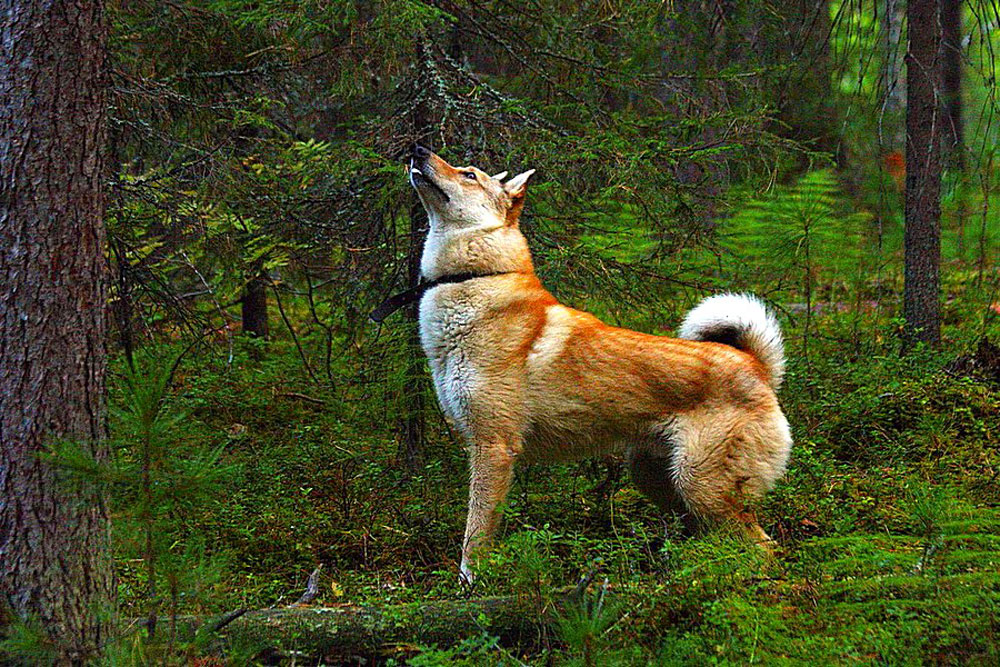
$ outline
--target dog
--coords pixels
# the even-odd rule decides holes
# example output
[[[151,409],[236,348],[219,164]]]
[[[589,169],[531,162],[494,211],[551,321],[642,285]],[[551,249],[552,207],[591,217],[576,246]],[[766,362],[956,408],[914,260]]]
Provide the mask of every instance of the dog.
[[[461,579],[471,582],[474,557],[496,532],[499,510],[510,488],[516,463],[565,461],[611,453],[625,453],[634,485],[662,511],[678,513],[690,527],[731,521],[761,545],[771,540],[759,525],[751,506],[783,475],[793,440],[776,395],[786,363],[779,324],[759,299],[749,295],[725,294],[706,298],[687,315],[676,339],[608,326],[592,315],[561,304],[542,285],[534,271],[529,245],[518,226],[532,169],[504,181],[506,172],[492,176],[475,167],[454,167],[428,149],[416,145],[408,166],[409,180],[427,212],[430,225],[420,264],[425,283],[406,298],[419,299],[419,331],[441,409],[467,443],[471,462],[468,511],[460,564]]]

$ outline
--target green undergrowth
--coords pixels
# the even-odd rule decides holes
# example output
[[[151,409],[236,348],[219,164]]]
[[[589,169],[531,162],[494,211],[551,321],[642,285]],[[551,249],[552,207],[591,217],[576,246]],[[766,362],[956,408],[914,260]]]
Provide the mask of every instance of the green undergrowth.
[[[360,361],[343,352],[326,374],[316,360],[324,358],[323,332],[309,326],[307,305],[290,296],[283,305],[298,338],[277,326],[268,344],[236,339],[231,363],[225,347],[196,347],[181,361],[172,379],[163,418],[172,426],[159,438],[164,464],[210,452],[224,474],[213,474],[211,491],[179,503],[156,521],[157,540],[178,575],[153,587],[173,594],[156,609],[211,615],[234,609],[284,606],[300,598],[310,571],[322,565],[316,605],[394,606],[507,595],[540,620],[536,634],[509,639],[482,630],[443,645],[413,643],[380,656],[383,663],[428,665],[801,664],[989,664],[996,663],[1000,614],[1000,385],[951,362],[972,352],[982,337],[1000,338],[995,295],[978,266],[947,254],[944,266],[944,344],[939,352],[918,348],[900,356],[898,248],[885,228],[878,253],[870,214],[848,210],[833,172],[819,171],[763,194],[747,193],[724,224],[715,247],[677,251],[679,259],[725,287],[758,290],[777,308],[786,337],[790,365],[780,396],[796,441],[788,471],[759,508],[761,523],[777,543],[773,558],[722,530],[685,538],[673,517],[661,517],[629,483],[624,463],[616,457],[518,471],[495,547],[479,563],[475,586],[463,589],[457,576],[468,480],[464,450],[447,428],[428,389],[406,374],[402,320],[375,333],[374,358]],[[125,617],[145,617],[150,611],[148,568],[134,544],[119,543],[119,595]],[[397,458],[405,393],[426,390],[426,442],[422,467],[406,474]],[[663,293],[679,314],[662,323],[663,312],[627,312],[610,303],[595,309],[624,326],[669,333],[692,294]],[[150,358],[174,359],[182,349],[176,344],[149,345]],[[583,580],[589,583],[576,603],[560,606],[560,596]],[[124,401],[122,367],[114,376],[113,403]],[[112,421],[128,457],[127,424]],[[116,521],[129,528],[136,520],[123,511]],[[229,660],[254,651],[230,648]],[[641,255],[650,249],[639,243],[628,250]],[[334,339],[334,349],[357,342]]]
[[[176,531],[176,551],[185,549],[184,535],[198,534],[198,548],[225,567],[209,588],[180,599],[184,612],[219,613],[237,607],[263,608],[295,602],[315,566],[323,565],[318,605],[388,605],[511,594],[542,615],[550,614],[557,592],[588,576],[591,585],[583,600],[530,638],[507,644],[486,632],[453,645],[411,647],[391,660],[416,664],[648,664],[987,663],[995,661],[1000,620],[1000,505],[996,474],[1000,466],[1000,387],[947,370],[949,360],[966,349],[958,338],[945,352],[898,355],[890,321],[868,323],[885,337],[867,335],[858,349],[848,316],[819,316],[805,357],[799,328],[789,327],[790,369],[782,395],[796,441],[788,473],[760,507],[761,522],[779,545],[772,559],[721,530],[685,539],[674,521],[659,516],[629,483],[622,462],[615,457],[569,465],[522,468],[505,509],[499,542],[481,564],[473,590],[461,589],[456,572],[467,496],[464,453],[432,411],[424,467],[407,476],[396,462],[395,414],[377,412],[351,395],[307,380],[290,343],[278,338],[257,361],[239,345],[231,367],[219,355],[198,352],[180,364],[171,399],[187,415],[181,432],[187,447],[219,448],[226,473],[214,497],[186,510]],[[144,569],[123,554],[119,588],[126,615],[140,615],[144,607]]]

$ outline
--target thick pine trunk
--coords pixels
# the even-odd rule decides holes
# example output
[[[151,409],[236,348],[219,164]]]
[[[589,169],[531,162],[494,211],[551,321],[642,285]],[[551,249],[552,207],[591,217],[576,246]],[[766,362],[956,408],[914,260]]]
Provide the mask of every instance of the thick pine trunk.
[[[910,0],[907,7],[909,46],[906,58],[907,69],[905,235],[904,300],[905,337],[907,345],[920,341],[936,346],[940,341],[940,244],[941,128],[943,124],[935,91],[939,90],[941,37],[939,17],[939,4],[937,0]]]
[[[39,0],[0,0],[0,197],[0,605],[18,617],[39,621],[49,634],[60,664],[81,663],[107,640],[107,618],[112,590],[108,545],[108,511],[101,491],[63,479],[39,454],[56,442],[69,439],[101,461],[107,457],[105,412],[105,238],[101,189],[105,127],[103,3],[99,2],[64,3]]]

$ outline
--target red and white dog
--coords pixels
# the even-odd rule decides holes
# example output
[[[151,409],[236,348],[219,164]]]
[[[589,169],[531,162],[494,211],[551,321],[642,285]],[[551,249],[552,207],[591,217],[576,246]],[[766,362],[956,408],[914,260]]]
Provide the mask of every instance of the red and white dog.
[[[783,344],[777,321],[754,296],[727,294],[708,298],[687,315],[677,340],[608,326],[591,315],[560,304],[536,278],[529,249],[518,223],[531,170],[503,182],[474,167],[455,168],[424,147],[415,147],[409,177],[429,215],[430,227],[422,258],[422,274],[429,283],[420,303],[420,333],[441,407],[468,443],[471,467],[469,503],[461,566],[462,577],[469,578],[471,557],[492,535],[517,462],[567,461],[612,452],[625,453],[635,485],[661,509],[707,523],[734,521],[756,540],[768,541],[749,506],[783,474],[791,447],[790,431],[775,394],[784,372]]]

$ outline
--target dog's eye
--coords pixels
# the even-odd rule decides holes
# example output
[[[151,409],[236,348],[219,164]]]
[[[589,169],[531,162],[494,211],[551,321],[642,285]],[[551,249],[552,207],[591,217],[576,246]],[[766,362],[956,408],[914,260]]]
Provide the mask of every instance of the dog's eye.
[[[469,179],[470,180],[477,180],[477,176],[475,172],[465,172],[464,174],[465,178]]]

